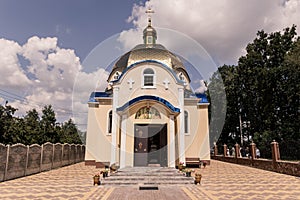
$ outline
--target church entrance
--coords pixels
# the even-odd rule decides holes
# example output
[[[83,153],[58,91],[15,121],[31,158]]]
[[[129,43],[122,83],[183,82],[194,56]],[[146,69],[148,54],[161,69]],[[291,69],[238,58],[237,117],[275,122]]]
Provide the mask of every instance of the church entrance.
[[[134,138],[134,166],[147,166],[150,164],[158,164],[161,166],[167,166],[167,155],[168,151],[167,142],[167,124],[135,124],[134,131],[135,129]]]

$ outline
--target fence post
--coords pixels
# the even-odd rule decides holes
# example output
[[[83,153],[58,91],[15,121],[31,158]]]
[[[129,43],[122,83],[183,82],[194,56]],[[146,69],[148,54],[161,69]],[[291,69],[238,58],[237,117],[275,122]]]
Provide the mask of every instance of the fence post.
[[[62,167],[64,163],[63,162],[64,149],[64,145],[66,144],[62,144],[61,158],[61,167]]]
[[[250,145],[250,149],[251,157],[252,160],[256,158],[256,144],[252,141]]]
[[[26,157],[25,170],[25,177],[27,174],[28,163],[29,155],[29,145],[27,145],[27,150]]]
[[[278,144],[274,139],[272,143],[271,142],[272,156],[272,160],[273,168],[276,172],[277,168],[277,162],[279,159],[279,146]]]
[[[40,166],[40,173],[42,170],[43,156],[43,146],[44,146],[42,143],[41,148],[41,153]]]
[[[214,146],[214,156],[217,156],[218,154],[218,148],[216,143]]]
[[[53,169],[54,161],[54,154],[55,146],[53,142],[52,147],[52,158],[51,171]]]
[[[5,181],[7,177],[8,165],[9,159],[10,149],[10,145],[7,145],[7,150],[6,163],[4,175],[3,181]]]
[[[276,148],[277,156],[277,160],[280,160],[280,154],[279,147],[279,143],[277,142]]]
[[[235,146],[235,157],[236,159],[240,157],[240,148],[239,144],[236,143]]]
[[[224,157],[227,157],[227,145],[225,143],[223,146],[224,152],[223,153]]]

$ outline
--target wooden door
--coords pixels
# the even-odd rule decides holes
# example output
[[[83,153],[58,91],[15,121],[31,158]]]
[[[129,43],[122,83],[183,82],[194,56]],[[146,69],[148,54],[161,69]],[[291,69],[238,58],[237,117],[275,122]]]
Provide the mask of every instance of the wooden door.
[[[137,124],[135,125],[134,144],[134,166],[147,166],[148,164],[148,127],[147,125]]]

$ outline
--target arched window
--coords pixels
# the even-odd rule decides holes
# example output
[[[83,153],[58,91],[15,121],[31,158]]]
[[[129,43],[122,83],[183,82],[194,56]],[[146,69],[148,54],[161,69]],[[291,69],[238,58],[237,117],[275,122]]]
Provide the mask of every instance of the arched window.
[[[108,134],[111,134],[112,132],[112,111],[110,111],[108,115]]]
[[[143,86],[146,87],[154,87],[155,85],[155,74],[153,70],[149,68],[148,68],[144,70],[143,73]]]
[[[188,134],[189,132],[189,119],[188,112],[186,111],[184,111],[184,130],[185,134]]]

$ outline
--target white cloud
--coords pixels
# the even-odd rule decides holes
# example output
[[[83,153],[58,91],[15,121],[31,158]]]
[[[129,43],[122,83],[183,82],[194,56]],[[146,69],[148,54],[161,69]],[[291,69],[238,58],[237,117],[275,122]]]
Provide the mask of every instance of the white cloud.
[[[207,87],[204,81],[205,80],[200,80],[200,85],[195,91],[195,92],[200,93],[205,93],[203,92],[207,91]]]
[[[188,35],[193,38],[205,48],[220,64],[231,64],[236,63],[238,58],[242,55],[247,44],[253,40],[256,36],[257,31],[263,29],[268,32],[279,31],[296,23],[300,29],[300,0],[291,0],[287,1],[277,0],[267,0],[263,1],[257,0],[246,1],[234,0],[229,1],[223,0],[216,1],[198,0],[192,0],[188,1],[182,0],[166,0],[162,1],[156,0],[150,0],[144,5],[136,5],[133,7],[132,14],[127,20],[132,22],[137,28],[125,31],[121,34],[120,41],[124,42],[126,48],[134,46],[137,42],[131,38],[141,37],[142,30],[147,25],[147,16],[145,12],[150,5],[155,12],[152,17],[154,27],[159,27],[172,29]],[[158,32],[158,43],[165,44],[165,38],[161,38]],[[178,44],[174,41],[172,45]]]
[[[1,103],[8,100],[10,105],[18,108],[17,115],[25,115],[26,112],[34,108],[40,112],[44,105],[52,105],[57,115],[58,121],[63,121],[73,117],[82,124],[87,116],[87,102],[91,91],[97,89],[104,90],[106,86],[106,81],[108,74],[102,69],[91,73],[81,72],[82,68],[79,57],[78,58],[73,50],[60,48],[57,44],[57,38],[40,38],[34,35],[22,46],[16,42],[4,39],[0,39],[0,75],[1,73],[0,86],[1,91],[0,96]],[[80,82],[76,86],[76,93],[73,92],[75,79]],[[24,59],[23,64],[20,56]]]
[[[17,43],[13,41],[2,39],[0,39],[0,72],[1,76],[0,83],[0,87],[4,87],[8,85],[12,87],[13,88],[20,88],[18,87],[24,88],[28,87],[30,85],[30,81],[20,66],[20,64],[18,60],[18,54],[20,54],[22,47]]]

